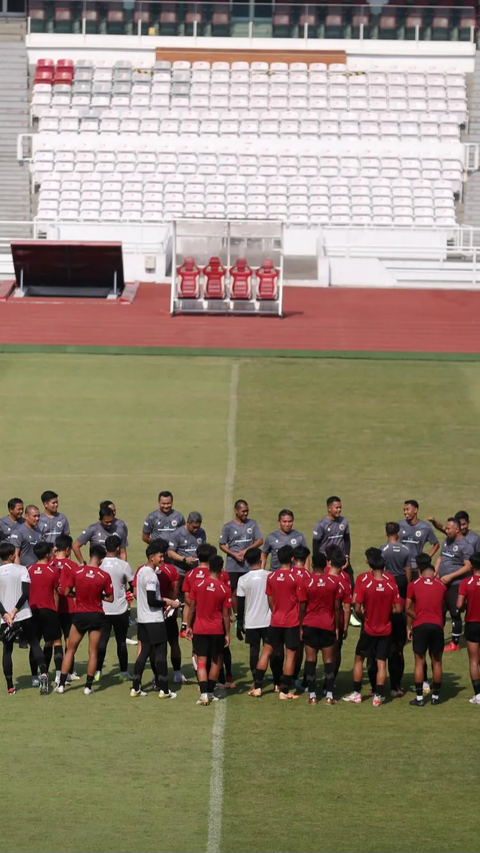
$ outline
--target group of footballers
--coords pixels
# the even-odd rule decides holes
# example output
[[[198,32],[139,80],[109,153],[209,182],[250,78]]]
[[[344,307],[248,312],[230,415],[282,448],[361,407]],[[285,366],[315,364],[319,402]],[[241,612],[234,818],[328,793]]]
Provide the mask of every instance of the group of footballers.
[[[480,704],[480,537],[469,528],[469,514],[460,510],[443,525],[431,516],[427,523],[418,518],[418,501],[405,500],[402,521],[386,523],[386,542],[365,552],[367,568],[354,580],[349,526],[338,495],[327,498],[327,514],[314,526],[311,551],[303,534],[294,528],[294,513],[288,509],[280,510],[277,529],[264,538],[244,499],[235,503],[233,519],[223,526],[218,543],[226,562],[207,540],[200,512],[191,512],[186,519],[173,506],[172,493],[160,492],[157,508],[145,520],[141,538],[146,544],[146,562],[134,573],[127,559],[128,529],[111,500],[100,503],[99,518],[72,541],[68,519],[58,511],[58,494],[49,491],[42,493],[43,512],[15,497],[8,502],[8,515],[0,520],[0,638],[3,642],[3,669],[9,694],[15,694],[12,655],[15,641],[28,645],[33,685],[44,695],[49,691],[48,672],[53,655],[56,691],[61,695],[77,677],[74,667],[78,646],[88,633],[88,662],[84,694],[90,695],[101,676],[111,632],[115,635],[120,680],[131,682],[131,697],[146,697],[141,681],[148,662],[152,669],[154,686],[162,700],[176,699],[168,678],[168,648],[176,685],[189,683],[182,671],[179,636],[191,641],[199,692],[198,704],[207,705],[219,699],[214,690],[234,687],[229,637],[234,624],[238,640],[248,643],[253,684],[248,696],[261,697],[267,668],[271,668],[275,691],[281,701],[297,700],[305,692],[309,705],[319,704],[316,674],[319,651],[324,667],[323,694],[327,705],[336,704],[335,683],[349,624],[361,625],[353,669],[353,689],[343,700],[361,704],[363,671],[366,661],[374,708],[383,704],[388,670],[392,698],[403,696],[404,646],[411,639],[415,662],[413,707],[423,707],[428,693],[434,706],[440,701],[443,652],[459,652],[463,613],[473,692],[471,704]],[[138,640],[133,675],[128,672],[127,637],[134,598]],[[452,619],[452,639],[445,647],[444,628],[447,612]],[[431,658],[432,684],[427,679],[427,653]],[[81,549],[89,542],[89,561],[84,560]],[[441,546],[433,528],[446,535]]]

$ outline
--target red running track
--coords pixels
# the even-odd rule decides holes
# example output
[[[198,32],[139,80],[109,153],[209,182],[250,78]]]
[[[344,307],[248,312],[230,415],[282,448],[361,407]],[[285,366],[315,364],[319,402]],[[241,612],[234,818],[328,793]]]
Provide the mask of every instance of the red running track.
[[[10,299],[0,305],[0,343],[35,345],[43,344],[136,347],[154,346],[159,347],[343,351],[480,353],[480,292],[429,290],[284,288],[284,318],[181,316],[173,318],[169,316],[169,289],[167,285],[142,284],[132,304],[121,304],[92,300],[51,301]]]

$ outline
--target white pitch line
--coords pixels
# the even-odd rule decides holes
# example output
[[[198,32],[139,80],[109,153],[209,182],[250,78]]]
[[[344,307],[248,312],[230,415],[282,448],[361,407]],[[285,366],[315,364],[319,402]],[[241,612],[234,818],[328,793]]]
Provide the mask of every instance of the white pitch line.
[[[208,826],[207,853],[221,853],[221,846],[223,811],[224,751],[227,708],[225,699],[215,703],[211,743],[211,752],[212,758],[210,784]],[[227,465],[225,481],[224,504],[224,518],[229,518],[233,502],[233,492],[236,468],[237,449],[236,444],[236,429],[238,406],[238,389],[240,366],[238,362],[234,362],[232,366],[229,393],[229,406],[227,428]]]

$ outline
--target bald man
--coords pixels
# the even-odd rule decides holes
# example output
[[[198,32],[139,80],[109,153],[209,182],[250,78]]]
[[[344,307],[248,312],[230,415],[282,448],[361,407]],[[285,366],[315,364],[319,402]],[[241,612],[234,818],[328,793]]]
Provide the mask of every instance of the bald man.
[[[34,505],[28,505],[25,510],[25,519],[24,524],[16,526],[12,531],[8,540],[15,546],[15,555],[14,562],[28,568],[38,561],[34,551],[34,546],[41,541],[45,541],[42,533],[37,527],[40,516],[40,511],[38,507]]]

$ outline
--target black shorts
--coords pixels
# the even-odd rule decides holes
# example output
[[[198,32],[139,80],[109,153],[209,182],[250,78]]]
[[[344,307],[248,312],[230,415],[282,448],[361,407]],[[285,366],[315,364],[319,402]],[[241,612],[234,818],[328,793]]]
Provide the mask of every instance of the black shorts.
[[[225,646],[225,636],[223,633],[210,635],[204,634],[197,634],[193,633],[193,652],[198,656],[208,658],[215,663],[217,662],[219,657],[223,654]]]
[[[243,576],[247,572],[241,571],[237,572],[228,572],[229,577],[230,581],[231,590],[232,592],[236,591],[238,584],[239,578]]]
[[[331,647],[335,644],[336,638],[336,632],[311,626],[304,626],[303,631],[303,644],[317,650]]]
[[[391,621],[392,627],[391,638],[392,644],[396,644],[398,646],[406,644],[407,637],[406,618],[404,613],[391,613]]]
[[[250,645],[259,645],[265,642],[267,638],[269,627],[265,627],[263,628],[253,628],[245,630],[245,642]]]
[[[138,639],[142,644],[155,645],[166,643],[167,639],[167,634],[165,624],[164,622],[150,622],[148,623],[137,623],[137,635]]]
[[[383,636],[376,636],[370,635],[362,628],[357,645],[355,654],[364,658],[368,658],[374,660],[386,661],[388,659],[391,640],[391,635]]]
[[[73,614],[69,612],[59,612],[58,615],[61,627],[62,632],[65,639],[67,639],[69,634],[72,623]]]
[[[128,609],[123,613],[119,614],[105,614],[104,630],[110,633],[112,629],[117,633],[127,635],[129,627],[129,612]]]
[[[105,624],[105,617],[103,613],[97,612],[91,612],[89,613],[76,613],[72,614],[72,624],[80,634],[90,633],[92,631],[101,631]]]
[[[467,642],[480,643],[480,622],[466,622],[464,628],[464,635]]]
[[[267,636],[266,643],[276,649],[283,646],[289,650],[295,651],[300,647],[299,625],[286,628],[271,626],[269,627]]]
[[[444,633],[443,628],[437,625],[429,623],[423,623],[413,628],[412,633],[412,646],[414,654],[424,657],[428,651],[431,657],[438,660],[442,657],[444,646]]]
[[[167,641],[170,643],[176,640],[178,640],[179,636],[178,622],[175,614],[165,619],[166,633]]]
[[[60,640],[62,636],[62,629],[57,611],[45,608],[33,608],[32,613],[36,634],[39,640],[43,638],[46,642],[52,642],[56,640]]]

